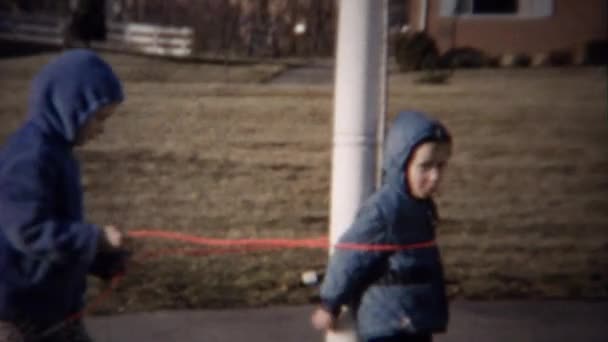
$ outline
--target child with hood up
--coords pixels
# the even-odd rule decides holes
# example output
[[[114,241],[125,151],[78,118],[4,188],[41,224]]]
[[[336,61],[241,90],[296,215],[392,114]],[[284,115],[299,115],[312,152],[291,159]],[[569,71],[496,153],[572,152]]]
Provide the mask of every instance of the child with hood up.
[[[312,316],[312,324],[319,330],[333,329],[343,306],[349,306],[354,315],[358,334],[361,340],[378,342],[401,341],[432,341],[432,333],[445,331],[448,320],[448,310],[442,265],[438,248],[435,244],[435,226],[438,216],[432,197],[437,190],[451,152],[451,137],[445,127],[440,123],[419,112],[403,112],[397,116],[387,135],[383,164],[384,176],[383,186],[363,204],[353,224],[339,239],[339,243],[370,246],[367,250],[342,248],[338,246],[329,263],[325,278],[321,288],[321,306]],[[395,249],[372,248],[375,246],[403,246]],[[406,248],[413,245],[427,246],[423,248]]]
[[[0,341],[54,341],[91,341],[80,320],[65,322],[67,318],[83,310],[87,274],[93,274],[108,280],[124,269],[127,254],[123,247],[123,234],[114,226],[101,227],[87,222],[83,213],[83,195],[79,165],[73,154],[74,147],[85,144],[103,131],[103,125],[123,100],[123,90],[120,82],[108,64],[89,50],[72,50],[61,55],[44,67],[34,79],[30,94],[27,121],[8,140],[0,153]]]

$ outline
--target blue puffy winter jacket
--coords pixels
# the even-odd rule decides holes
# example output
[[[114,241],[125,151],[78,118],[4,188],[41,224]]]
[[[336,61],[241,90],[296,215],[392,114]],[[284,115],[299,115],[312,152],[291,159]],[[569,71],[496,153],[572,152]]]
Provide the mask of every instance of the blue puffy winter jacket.
[[[431,333],[445,330],[448,322],[448,311],[441,258],[436,246],[426,248],[392,251],[369,250],[365,251],[343,248],[337,248],[330,260],[325,279],[321,288],[321,298],[324,306],[334,314],[338,313],[342,305],[349,305],[355,314],[358,332],[362,338],[366,339],[412,333]],[[387,136],[383,162],[384,180],[382,187],[363,204],[354,222],[339,240],[340,243],[391,245],[411,245],[435,240],[435,222],[437,215],[433,201],[415,199],[410,195],[405,177],[404,169],[416,146],[425,141],[448,141],[449,135],[445,128],[439,123],[418,112],[402,112],[394,121]]]
[[[79,131],[94,112],[105,105],[122,101],[123,95],[121,84],[109,66],[94,53],[86,50],[73,50],[63,54],[44,67],[34,80],[30,94],[27,120],[19,130],[9,138],[0,153],[0,320],[25,320],[43,324],[53,324],[82,309],[87,276],[95,260],[99,228],[84,219],[79,166],[72,153]]]

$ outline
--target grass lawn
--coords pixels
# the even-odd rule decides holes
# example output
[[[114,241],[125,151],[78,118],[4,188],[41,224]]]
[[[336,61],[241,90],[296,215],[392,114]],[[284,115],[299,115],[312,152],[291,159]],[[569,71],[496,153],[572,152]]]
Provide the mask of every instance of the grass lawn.
[[[608,298],[608,94],[605,68],[558,68],[554,69],[494,69],[458,71],[448,84],[435,86],[414,84],[415,75],[394,74],[389,81],[389,113],[408,108],[428,111],[445,122],[455,136],[455,153],[438,203],[443,220],[439,232],[451,297],[482,298]],[[137,57],[105,55],[125,81],[128,100],[108,123],[104,136],[77,152],[82,160],[88,219],[101,224],[115,224],[128,229],[162,229],[220,238],[266,237],[303,238],[327,234],[333,85],[282,86],[260,83],[281,70],[278,65],[229,66],[174,63]],[[326,250],[287,250],[207,256],[173,256],[137,260],[115,294],[97,308],[97,313],[186,308],[221,308],[310,303],[317,290],[299,286],[300,271],[325,267]],[[28,81],[48,55],[0,60],[2,90],[0,94],[0,143],[17,127],[25,111]],[[147,240],[137,242],[142,250],[179,247],[176,243]],[[100,284],[93,282],[91,296],[98,294]]]

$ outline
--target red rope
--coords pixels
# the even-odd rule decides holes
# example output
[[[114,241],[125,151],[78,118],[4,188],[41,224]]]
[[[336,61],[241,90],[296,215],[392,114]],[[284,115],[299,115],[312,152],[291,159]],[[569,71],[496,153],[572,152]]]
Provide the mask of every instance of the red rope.
[[[128,235],[134,238],[157,238],[213,247],[244,248],[248,248],[254,250],[258,249],[277,248],[329,248],[329,242],[327,237],[323,237],[304,239],[228,239],[208,238],[176,232],[161,231],[155,230],[137,230],[128,232]],[[335,248],[342,249],[364,251],[395,251],[413,249],[427,248],[436,245],[434,240],[404,245],[390,244],[371,244],[349,243],[339,243],[335,244]]]
[[[313,239],[228,239],[208,238],[176,232],[152,230],[138,230],[134,231],[129,231],[128,235],[135,238],[158,238],[200,245],[216,247],[250,247],[254,246],[259,247],[303,248],[326,248],[328,244],[327,239],[324,237]]]
[[[134,230],[127,233],[131,238],[155,238],[193,244],[199,246],[203,246],[207,248],[178,248],[159,250],[142,253],[138,258],[144,261],[156,258],[173,255],[206,256],[216,254],[222,254],[291,248],[308,248],[325,249],[330,247],[329,239],[325,237],[302,239],[230,239],[208,238],[176,232],[153,230]],[[117,286],[125,275],[121,274],[113,277],[108,285],[95,300],[82,311],[75,313],[56,325],[51,327],[42,333],[40,337],[51,335],[66,325],[81,318],[88,312],[105,300]],[[436,245],[434,240],[405,245],[383,244],[336,243],[335,248],[341,249],[363,251],[394,251],[426,248]]]

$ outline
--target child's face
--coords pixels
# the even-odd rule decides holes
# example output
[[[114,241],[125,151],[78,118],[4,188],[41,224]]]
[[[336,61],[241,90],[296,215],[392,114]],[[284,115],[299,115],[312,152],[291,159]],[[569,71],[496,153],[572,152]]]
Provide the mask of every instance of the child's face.
[[[77,141],[77,145],[83,145],[103,133],[104,129],[104,124],[107,119],[113,114],[118,106],[118,104],[110,104],[101,108],[94,114],[91,117],[81,129],[78,135]]]
[[[424,199],[432,197],[438,189],[446,166],[451,154],[451,143],[444,143],[428,142],[418,146],[415,151],[407,167],[407,178],[410,191],[415,198]]]

